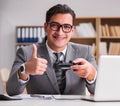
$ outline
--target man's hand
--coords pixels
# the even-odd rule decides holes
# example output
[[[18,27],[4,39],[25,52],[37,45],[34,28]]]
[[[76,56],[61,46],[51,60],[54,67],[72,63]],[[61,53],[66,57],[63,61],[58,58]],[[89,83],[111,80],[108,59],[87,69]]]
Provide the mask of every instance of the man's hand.
[[[80,77],[85,78],[89,81],[95,80],[94,79],[96,72],[96,70],[94,66],[90,63],[84,59],[82,58],[78,58],[74,60],[73,63],[80,63],[80,65],[78,64],[79,65],[75,65],[71,66],[71,69],[75,71]]]
[[[24,63],[25,65],[25,73],[27,74],[22,74],[19,70],[18,72],[19,78],[25,81],[28,80],[28,75],[40,75],[44,74],[45,70],[46,72],[47,64],[47,60],[42,58],[38,58],[37,55],[37,48],[35,44],[31,45],[33,46],[33,50],[31,58],[26,62]]]
[[[31,45],[33,46],[33,50],[31,58],[26,62],[25,63],[25,69],[27,74],[34,75],[40,75],[44,74],[45,70],[46,72],[47,64],[47,60],[42,58],[38,58],[37,55],[37,48],[35,44]]]

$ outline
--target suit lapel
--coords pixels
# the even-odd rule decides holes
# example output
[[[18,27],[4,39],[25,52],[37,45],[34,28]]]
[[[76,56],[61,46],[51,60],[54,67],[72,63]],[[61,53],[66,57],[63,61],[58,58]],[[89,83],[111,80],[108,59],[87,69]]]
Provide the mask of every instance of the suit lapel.
[[[66,54],[65,62],[73,61],[76,57],[76,51],[77,53],[76,49],[73,48],[69,42],[68,45],[68,46]],[[66,71],[66,86],[64,91],[65,93],[69,92],[72,82],[72,75],[70,73],[71,70],[67,70],[69,71]]]
[[[75,59],[76,55],[76,51],[71,45],[71,43],[68,43],[68,48],[67,49],[65,58],[65,62],[73,61]]]
[[[48,65],[46,73],[50,82],[53,87],[55,91],[59,93],[59,88],[57,82],[56,76],[54,71],[53,66],[50,59],[46,45],[45,44],[43,45],[39,48],[38,49],[38,57],[40,57],[44,58],[48,61]]]

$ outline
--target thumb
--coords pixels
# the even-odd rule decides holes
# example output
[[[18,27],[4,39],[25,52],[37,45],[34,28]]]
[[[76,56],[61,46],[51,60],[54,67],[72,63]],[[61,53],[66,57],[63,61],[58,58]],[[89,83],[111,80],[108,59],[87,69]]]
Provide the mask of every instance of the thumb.
[[[35,44],[32,44],[33,51],[32,52],[32,57],[30,58],[37,58],[37,48]]]

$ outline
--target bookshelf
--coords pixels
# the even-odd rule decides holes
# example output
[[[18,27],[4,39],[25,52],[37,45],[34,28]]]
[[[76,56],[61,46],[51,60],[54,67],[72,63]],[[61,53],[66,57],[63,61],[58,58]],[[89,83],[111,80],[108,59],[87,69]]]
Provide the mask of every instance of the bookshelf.
[[[86,44],[91,45],[93,46],[94,52],[93,50],[96,60],[97,62],[98,60],[98,58],[99,54],[98,56],[99,52],[99,48],[98,50],[99,46],[99,39],[98,35],[99,36],[98,34],[99,30],[98,25],[99,27],[99,19],[96,17],[77,17],[75,21],[76,30],[75,35],[71,40],[72,41],[78,43]]]
[[[82,23],[91,23],[93,26],[95,30],[95,35],[94,37],[87,35],[89,36],[82,36],[78,33],[80,35],[75,35],[78,37],[76,38],[72,38],[75,39],[70,41],[76,41],[77,43],[90,44],[90,45],[95,44],[94,48],[95,50],[95,55],[97,63],[98,63],[99,57],[100,55],[105,54],[109,55],[110,54],[114,55],[118,55],[120,54],[120,17],[77,17],[75,23],[76,26],[78,26]],[[111,51],[113,50],[113,54],[108,52]],[[114,51],[118,51],[119,53],[114,53]],[[105,47],[102,46],[107,46]],[[112,44],[113,42],[113,46]],[[75,40],[76,39],[78,40]],[[117,47],[119,48],[116,48]]]
[[[98,64],[99,56],[105,53],[102,52],[107,52],[104,54],[109,54],[111,43],[120,43],[120,17],[77,17],[75,21],[76,30],[74,35],[73,36],[70,41],[72,42],[86,44],[92,45],[94,50],[94,54],[97,62]],[[16,39],[16,46],[27,45],[34,43],[41,42],[45,35],[43,26],[29,25],[30,26],[21,25],[20,26],[16,26],[16,30],[17,34]],[[23,33],[26,33],[27,32],[21,29],[26,29],[28,30],[27,34],[30,35],[30,31],[29,33],[30,28],[34,30],[32,31],[31,32],[31,36],[32,38],[35,34],[35,37],[37,37],[37,41],[32,42],[26,41],[19,42],[18,38],[23,34],[24,36],[27,36]],[[115,52],[115,49],[112,48],[111,50],[113,49]],[[118,51],[120,52],[120,50],[117,50]],[[88,27],[89,25],[89,29]],[[119,48],[120,49],[120,45]],[[103,43],[105,44],[102,44]]]

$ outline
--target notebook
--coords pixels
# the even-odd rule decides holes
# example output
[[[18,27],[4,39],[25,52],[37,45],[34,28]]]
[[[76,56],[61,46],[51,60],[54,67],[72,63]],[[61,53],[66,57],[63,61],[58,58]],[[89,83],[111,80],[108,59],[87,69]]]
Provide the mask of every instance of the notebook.
[[[120,101],[120,56],[116,55],[112,56],[114,55],[102,55],[104,56],[100,56],[98,66],[98,70],[96,82],[95,91],[95,95],[93,96],[83,96],[82,98],[83,100],[98,101]]]

